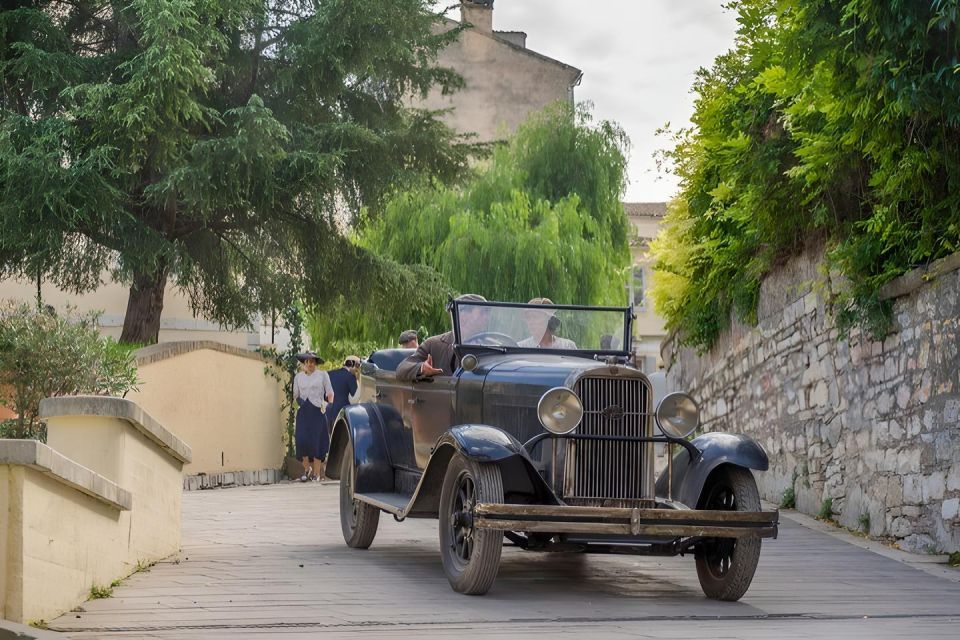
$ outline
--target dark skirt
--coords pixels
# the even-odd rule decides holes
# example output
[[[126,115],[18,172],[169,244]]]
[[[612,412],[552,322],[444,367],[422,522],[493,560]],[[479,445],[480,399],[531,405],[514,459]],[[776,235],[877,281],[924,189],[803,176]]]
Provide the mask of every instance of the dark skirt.
[[[317,407],[306,400],[297,411],[295,435],[296,453],[297,458],[310,457],[322,460],[326,458],[329,447],[329,438],[325,414]]]

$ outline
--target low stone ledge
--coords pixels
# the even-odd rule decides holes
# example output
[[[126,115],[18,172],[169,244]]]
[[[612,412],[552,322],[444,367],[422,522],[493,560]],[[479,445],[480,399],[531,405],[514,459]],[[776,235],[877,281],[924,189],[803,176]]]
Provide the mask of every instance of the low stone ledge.
[[[70,416],[94,416],[118,418],[130,422],[136,429],[163,449],[174,458],[183,463],[189,463],[192,459],[192,452],[189,446],[170,432],[135,403],[127,399],[105,396],[78,396],[47,398],[41,401],[39,414],[42,419]]]
[[[266,469],[257,471],[239,471],[210,474],[203,473],[183,477],[183,489],[187,491],[244,486],[274,484],[280,482],[283,477],[282,471],[275,469]]]
[[[880,300],[894,299],[911,293],[931,281],[950,272],[960,269],[960,251],[935,261],[928,266],[915,269],[892,280],[881,287],[879,294]]]
[[[141,366],[198,350],[207,349],[221,352],[236,356],[260,361],[264,361],[262,356],[258,351],[247,350],[234,346],[210,340],[199,340],[197,341],[184,341],[166,342],[153,345],[136,350],[135,354],[137,365]]]
[[[0,464],[25,466],[38,471],[97,500],[122,511],[129,511],[132,507],[132,497],[131,493],[104,477],[64,456],[44,444],[34,440],[0,440]]]

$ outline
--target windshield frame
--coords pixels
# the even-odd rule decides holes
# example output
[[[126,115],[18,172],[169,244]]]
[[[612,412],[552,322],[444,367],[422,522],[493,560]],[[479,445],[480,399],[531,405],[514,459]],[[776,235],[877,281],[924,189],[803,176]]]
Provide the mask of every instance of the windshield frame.
[[[454,344],[456,349],[465,353],[473,351],[479,352],[524,353],[571,355],[582,357],[586,354],[628,357],[632,354],[632,324],[635,316],[631,307],[554,304],[534,304],[514,302],[487,301],[485,302],[449,299],[447,306],[453,324]],[[495,347],[480,345],[463,344],[460,330],[460,305],[483,307],[541,310],[545,309],[558,310],[616,312],[623,314],[623,349],[545,349],[537,347],[515,347],[511,346]]]

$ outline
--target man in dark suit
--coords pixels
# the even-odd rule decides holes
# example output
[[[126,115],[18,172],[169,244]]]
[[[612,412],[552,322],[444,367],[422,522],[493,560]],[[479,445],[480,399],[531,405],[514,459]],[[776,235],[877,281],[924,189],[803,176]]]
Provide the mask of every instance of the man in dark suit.
[[[416,352],[404,360],[396,367],[396,380],[409,381],[441,375],[447,376],[452,375],[459,365],[454,349],[454,332],[449,332],[428,338],[419,345]],[[469,337],[485,330],[489,308],[473,306],[460,307],[459,318],[461,336]],[[486,302],[485,298],[477,294],[464,294],[455,298],[459,302]]]

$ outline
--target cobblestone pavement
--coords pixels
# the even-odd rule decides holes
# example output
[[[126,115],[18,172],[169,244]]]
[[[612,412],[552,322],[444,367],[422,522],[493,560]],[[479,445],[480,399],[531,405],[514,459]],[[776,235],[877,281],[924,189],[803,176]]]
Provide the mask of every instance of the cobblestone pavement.
[[[960,584],[860,548],[785,519],[779,540],[764,542],[758,574],[749,593],[738,603],[718,603],[702,597],[692,559],[536,554],[506,548],[497,583],[485,597],[467,597],[451,592],[441,570],[435,520],[410,520],[399,524],[384,515],[376,541],[368,551],[349,550],[341,539],[337,509],[337,484],[288,484],[185,493],[182,554],[122,581],[112,598],[85,603],[84,610],[64,615],[50,625],[77,638],[355,638],[459,638],[562,637],[619,638],[952,638],[960,637]]]

